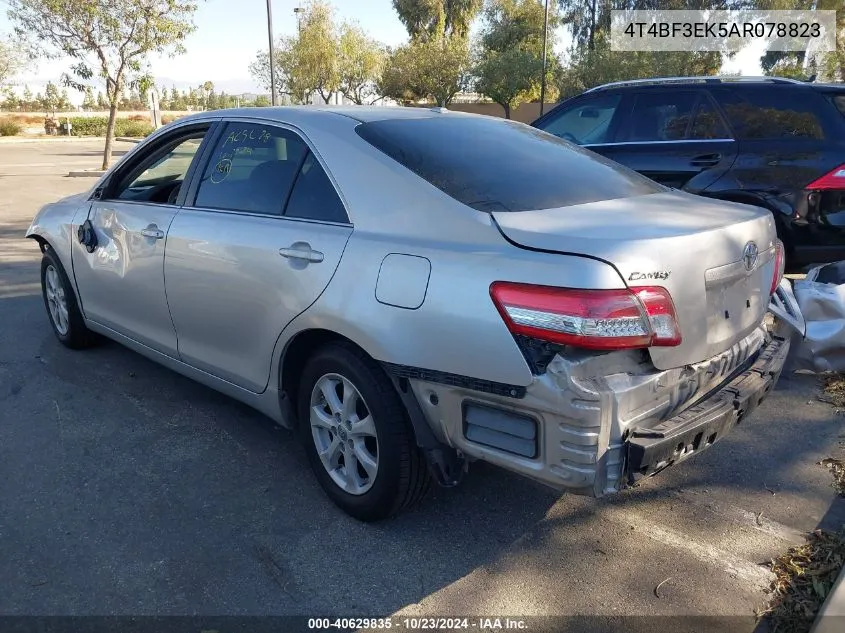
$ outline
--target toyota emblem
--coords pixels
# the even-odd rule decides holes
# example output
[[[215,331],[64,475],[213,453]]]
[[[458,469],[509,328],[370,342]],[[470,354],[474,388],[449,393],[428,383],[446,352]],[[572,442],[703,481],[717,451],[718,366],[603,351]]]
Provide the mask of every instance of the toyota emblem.
[[[753,270],[757,262],[758,256],[758,248],[755,242],[749,241],[744,248],[742,258],[745,268],[749,272]]]

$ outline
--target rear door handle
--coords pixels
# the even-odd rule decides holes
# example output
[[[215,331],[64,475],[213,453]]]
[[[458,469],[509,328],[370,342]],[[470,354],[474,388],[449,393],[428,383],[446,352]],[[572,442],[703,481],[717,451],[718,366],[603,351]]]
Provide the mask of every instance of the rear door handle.
[[[164,239],[165,235],[164,231],[160,230],[155,224],[151,224],[146,228],[141,230],[141,234],[146,237],[156,239]]]
[[[694,157],[690,162],[692,166],[701,167],[711,167],[716,165],[720,162],[722,158],[721,154],[707,154]]]
[[[312,263],[318,263],[324,261],[324,253],[311,249],[307,243],[296,243],[290,247],[279,249],[279,254],[284,258],[302,260]]]

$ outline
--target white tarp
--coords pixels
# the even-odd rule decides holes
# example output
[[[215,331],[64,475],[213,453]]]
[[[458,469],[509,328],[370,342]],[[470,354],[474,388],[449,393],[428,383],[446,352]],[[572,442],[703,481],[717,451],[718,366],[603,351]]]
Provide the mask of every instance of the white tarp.
[[[806,334],[803,341],[799,339],[793,341],[793,360],[795,369],[808,369],[818,372],[845,372],[845,261],[811,269],[804,280],[797,280],[794,284],[794,293],[806,323]]]

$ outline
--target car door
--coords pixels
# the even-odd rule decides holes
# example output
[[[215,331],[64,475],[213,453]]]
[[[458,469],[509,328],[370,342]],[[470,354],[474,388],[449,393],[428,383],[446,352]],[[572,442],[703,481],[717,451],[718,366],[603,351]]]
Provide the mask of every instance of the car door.
[[[661,89],[630,93],[621,109],[622,114],[612,142],[585,146],[629,167],[666,186],[699,193],[716,181],[733,163],[737,154],[737,145],[706,92],[694,90]]]
[[[88,213],[88,218],[96,236],[96,245],[91,252],[75,239],[72,254],[73,269],[85,317],[116,332],[170,356],[177,357],[176,333],[169,313],[163,278],[165,245],[168,228],[179,210],[178,201],[198,151],[211,125],[205,123],[181,127],[157,139],[134,154],[96,191]]]
[[[335,272],[352,229],[341,198],[321,162],[302,134],[285,125],[251,120],[232,120],[227,123],[209,150],[208,159],[191,184],[186,204],[170,226],[164,269],[170,314],[177,333],[179,354],[184,362],[255,393],[266,389],[274,347],[283,328],[317,299]]]

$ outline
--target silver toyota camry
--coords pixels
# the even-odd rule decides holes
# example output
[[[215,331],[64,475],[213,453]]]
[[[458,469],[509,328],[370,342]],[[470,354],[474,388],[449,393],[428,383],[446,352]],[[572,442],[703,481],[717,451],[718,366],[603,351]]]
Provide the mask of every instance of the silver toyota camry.
[[[615,163],[528,126],[497,119],[419,108],[303,108],[234,109],[193,115],[164,127],[133,149],[89,191],[42,207],[26,234],[41,246],[44,302],[54,334],[67,348],[85,348],[102,335],[256,408],[300,435],[319,483],[338,506],[360,520],[384,519],[420,499],[432,480],[447,487],[459,483],[472,461],[483,460],[573,493],[601,496],[707,449],[748,416],[775,385],[789,348],[788,323],[800,329],[800,314],[782,274],[784,258],[770,211],[671,191]]]

